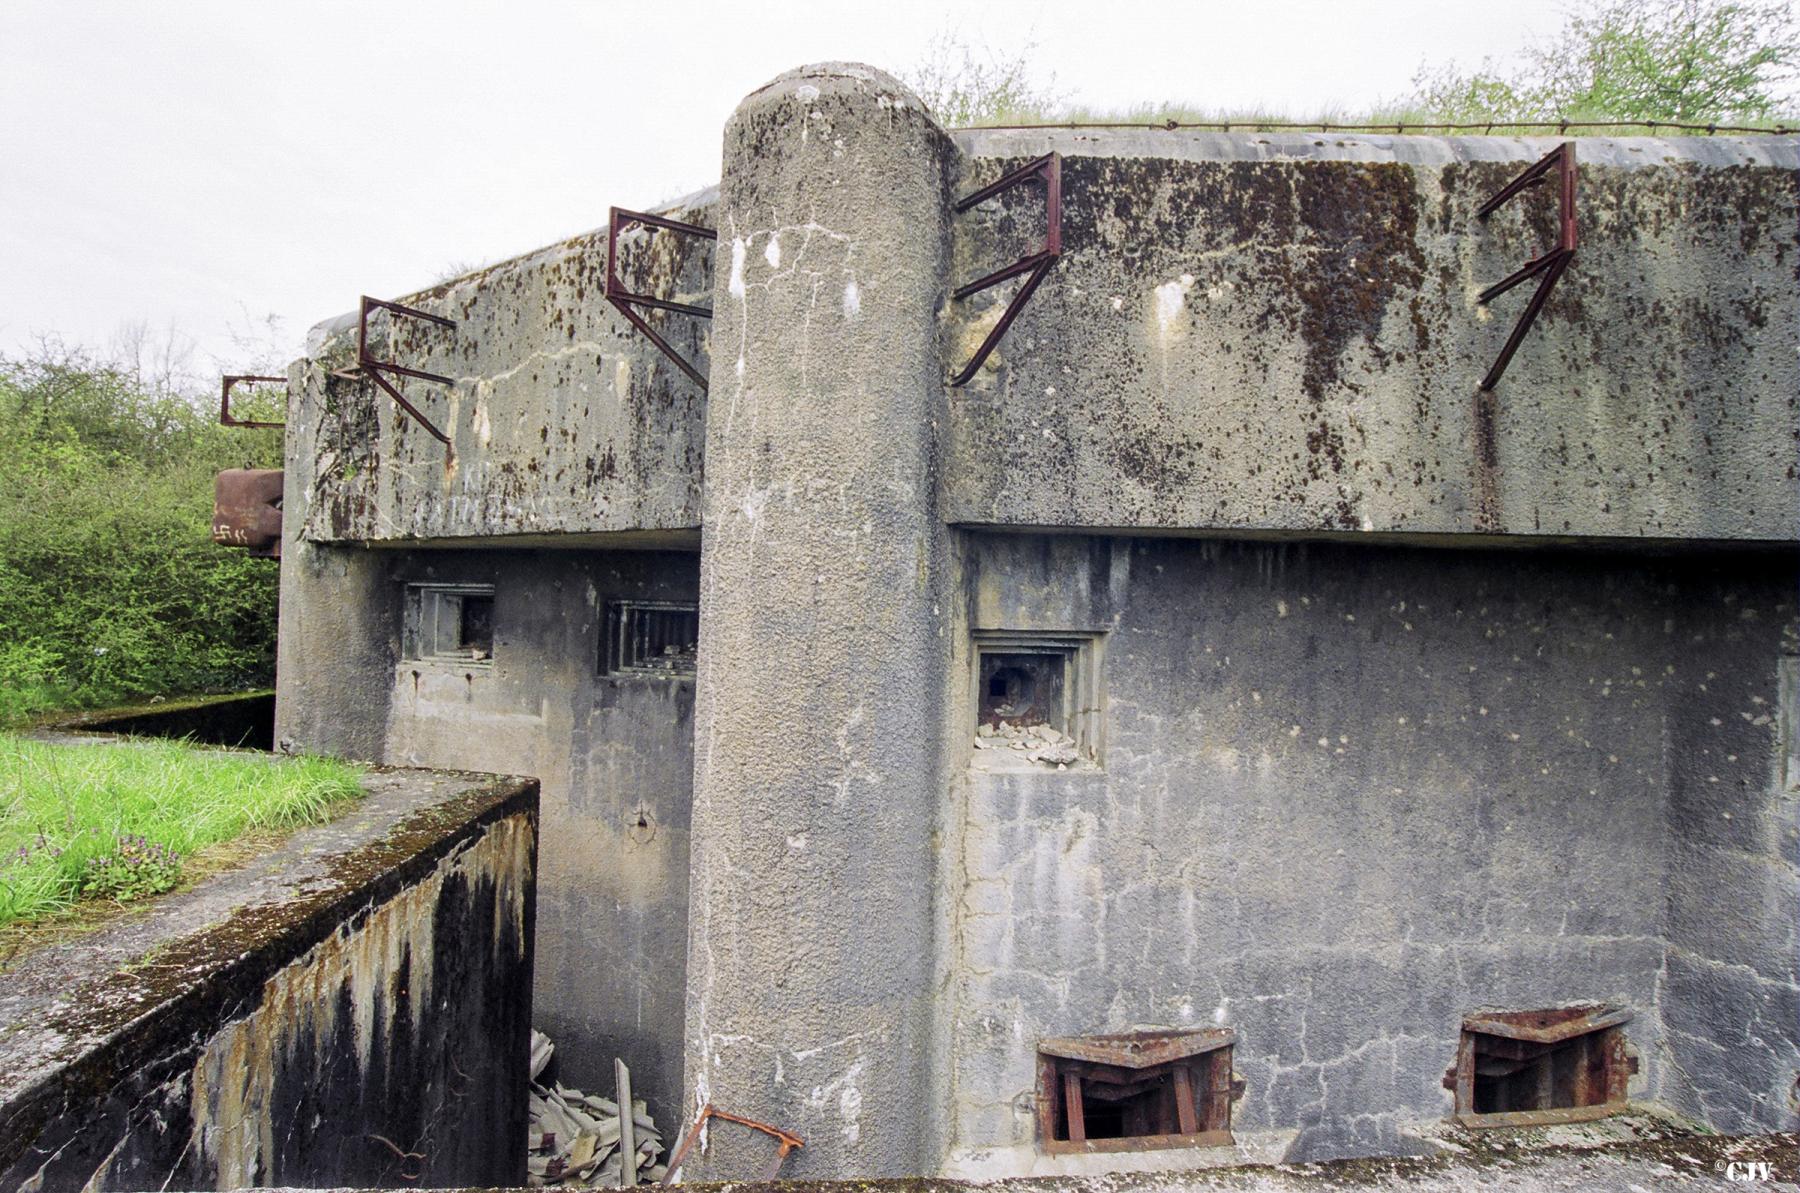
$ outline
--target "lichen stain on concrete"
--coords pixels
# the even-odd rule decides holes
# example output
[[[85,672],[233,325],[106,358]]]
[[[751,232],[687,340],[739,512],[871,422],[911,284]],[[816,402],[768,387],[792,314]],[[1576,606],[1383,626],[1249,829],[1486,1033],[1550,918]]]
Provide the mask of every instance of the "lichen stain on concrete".
[[[434,1004],[432,984],[439,916],[451,885],[492,891],[492,940],[523,949],[526,938],[525,908],[534,846],[534,827],[524,818],[510,817],[492,822],[477,840],[440,860],[429,876],[376,906],[267,980],[254,1011],[224,1027],[210,1040],[192,1070],[192,1152],[218,1173],[218,1188],[251,1187],[279,1179],[280,1133],[314,1130],[318,1125],[279,1120],[286,1086],[296,1081],[326,1089],[348,1076],[338,1068],[349,1043],[359,1084],[373,1085],[369,1075],[396,1062],[385,1051],[390,1041],[420,1039]],[[517,965],[523,953],[495,960],[496,966]]]
[[[606,235],[601,229],[402,301],[459,318],[455,332],[371,323],[379,354],[456,379],[450,387],[406,379],[400,388],[454,439],[448,452],[369,383],[329,377],[353,355],[354,326],[327,325],[298,381],[290,443],[306,445],[288,462],[302,497],[290,511],[317,541],[379,541],[456,534],[477,525],[513,532],[590,529],[596,508],[616,529],[683,530],[698,525],[704,394],[601,297],[606,265]],[[697,238],[639,228],[620,235],[618,272],[629,289],[676,301],[708,305],[712,244]],[[646,308],[639,313],[699,369],[707,369],[708,343],[704,319]],[[704,196],[671,214],[702,225],[710,222],[710,198]],[[610,452],[619,473],[605,477],[587,464]]]
[[[1555,241],[1555,205],[1536,192],[1480,222],[1474,209],[1515,174],[1521,163],[1502,160],[1450,161],[1349,161],[1277,137],[1222,144],[1190,157],[1064,140],[1064,256],[1003,341],[1006,356],[963,393],[1033,395],[1030,401],[952,401],[951,517],[982,523],[1679,536],[1684,526],[1713,536],[1778,538],[1786,531],[1770,512],[1793,504],[1792,460],[1750,472],[1717,466],[1722,444],[1759,463],[1792,437],[1800,383],[1793,358],[1772,348],[1800,330],[1792,297],[1796,172],[1771,165],[1721,167],[1688,160],[1641,167],[1586,161],[1581,170],[1581,250],[1506,375],[1490,458],[1519,462],[1505,472],[1480,463],[1475,389],[1529,298],[1529,285],[1483,306],[1473,296]],[[1037,233],[1042,203],[1027,193],[960,217],[955,278],[973,276]],[[982,179],[1043,150],[1046,134],[970,133]],[[1590,501],[1593,471],[1621,477],[1620,491],[1605,502]],[[1171,278],[1195,278],[1173,322]],[[1437,152],[1440,138],[1399,139]],[[1756,378],[1747,392],[1717,379]],[[1317,448],[1338,440],[1342,451],[1321,459]]]

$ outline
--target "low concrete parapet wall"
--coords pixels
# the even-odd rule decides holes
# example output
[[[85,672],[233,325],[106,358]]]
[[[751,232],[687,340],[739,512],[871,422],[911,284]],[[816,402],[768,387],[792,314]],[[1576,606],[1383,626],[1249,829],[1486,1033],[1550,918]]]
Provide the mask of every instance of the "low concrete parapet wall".
[[[291,838],[281,849],[91,934],[32,949],[0,980],[0,1188],[44,1191],[356,1184],[375,1187],[524,1183],[537,819],[536,780],[417,771],[382,771],[367,776],[368,797],[353,812]]]

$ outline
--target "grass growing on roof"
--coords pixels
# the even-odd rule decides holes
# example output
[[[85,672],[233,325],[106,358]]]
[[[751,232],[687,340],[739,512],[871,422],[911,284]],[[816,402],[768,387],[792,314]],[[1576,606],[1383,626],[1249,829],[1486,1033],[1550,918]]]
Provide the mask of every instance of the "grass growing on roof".
[[[257,830],[290,830],[327,821],[343,802],[362,795],[357,768],[333,760],[317,758],[278,759],[203,751],[175,742],[69,745],[32,742],[0,733],[0,926],[55,915],[84,900],[126,901],[173,888],[180,880],[184,862],[197,851]]]

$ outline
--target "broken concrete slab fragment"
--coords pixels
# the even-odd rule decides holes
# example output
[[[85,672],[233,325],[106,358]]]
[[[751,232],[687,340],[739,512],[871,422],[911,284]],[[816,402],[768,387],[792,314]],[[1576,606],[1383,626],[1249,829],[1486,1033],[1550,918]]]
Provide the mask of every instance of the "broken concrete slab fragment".
[[[554,1049],[546,1033],[532,1030],[533,1077],[529,1099],[529,1183],[534,1187],[561,1185],[609,1186],[619,1184],[628,1172],[620,1154],[621,1140],[627,1135],[617,1101],[576,1089],[557,1081],[539,1083]],[[641,1099],[632,1099],[631,1124],[635,1159],[628,1170],[650,1181],[661,1181],[667,1169],[656,1162],[664,1150],[662,1135]]]

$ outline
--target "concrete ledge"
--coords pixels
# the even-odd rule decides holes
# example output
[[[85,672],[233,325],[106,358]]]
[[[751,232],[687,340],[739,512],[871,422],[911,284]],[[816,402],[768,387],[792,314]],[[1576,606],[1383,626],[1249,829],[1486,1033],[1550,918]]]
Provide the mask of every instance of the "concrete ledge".
[[[417,1167],[442,1182],[523,1177],[523,1149],[489,1145],[523,1138],[537,804],[536,779],[386,769],[368,774],[363,803],[337,820],[293,835],[280,849],[96,932],[28,951],[0,979],[0,1186],[42,1188],[135,1188],[238,1182],[393,1180]],[[442,1128],[442,1148],[415,1147],[406,1119]],[[458,1057],[472,1084],[450,1101],[440,1094]],[[291,1132],[299,1097],[311,1129]],[[399,1149],[367,1145],[377,1135],[399,1138]],[[432,948],[445,940],[468,951]]]
[[[1301,1165],[1241,1166],[1201,1171],[1017,1179],[982,1182],[930,1179],[747,1182],[682,1184],[695,1193],[934,1193],[1183,1193],[1216,1190],[1280,1193],[1329,1190],[1405,1190],[1409,1193],[1464,1193],[1468,1190],[1505,1190],[1509,1193],[1576,1189],[1586,1193],[1641,1193],[1645,1190],[1738,1188],[1800,1190],[1800,1134],[1773,1134],[1741,1137],[1709,1136],[1515,1152],[1497,1148],[1477,1154],[1414,1158],[1384,1158]]]

